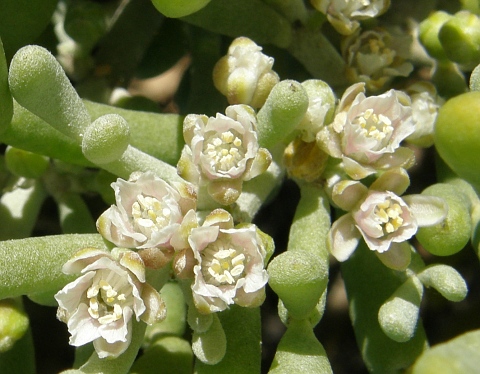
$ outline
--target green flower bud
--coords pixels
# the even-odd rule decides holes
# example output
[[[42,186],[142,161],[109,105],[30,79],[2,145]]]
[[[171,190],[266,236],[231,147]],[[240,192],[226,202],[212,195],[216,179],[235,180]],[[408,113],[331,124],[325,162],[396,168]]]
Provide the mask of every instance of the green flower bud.
[[[429,252],[435,255],[446,256],[456,253],[465,247],[470,238],[472,223],[470,213],[470,204],[468,199],[464,194],[460,193],[457,187],[447,184],[435,184],[424,190],[422,194],[430,196],[436,196],[444,199],[448,206],[448,212],[445,220],[438,224],[426,227],[420,227],[417,232],[416,237],[422,246]]]
[[[10,91],[17,102],[24,107],[64,134],[80,142],[84,131],[91,121],[85,106],[70,82],[61,66],[52,54],[43,47],[32,45],[21,48],[11,60],[9,76]]]
[[[293,318],[300,319],[308,318],[319,301],[327,282],[328,268],[316,255],[305,251],[297,250],[299,251],[287,251],[275,257],[271,262],[267,270],[269,275],[269,283],[271,287],[278,295]]]
[[[419,28],[419,38],[421,42],[427,51],[429,55],[436,59],[441,60],[447,60],[448,58],[444,49],[439,39],[439,32],[441,28],[446,22],[452,18],[453,16],[443,11],[436,11],[427,18],[420,23]]]
[[[460,11],[453,17],[443,24],[439,32],[438,36],[445,53],[450,60],[461,64],[476,63],[480,62],[480,18],[477,16],[467,11]]]
[[[8,146],[5,152],[5,162],[9,171],[18,176],[28,178],[33,178],[35,179],[41,177],[47,169],[49,165],[49,158],[45,156],[37,154],[10,146]]]
[[[175,18],[183,17],[198,11],[207,5],[211,0],[174,0],[176,1],[168,0],[152,0],[153,4],[158,11],[168,17]]]
[[[452,170],[462,178],[466,180],[478,188],[480,185],[480,175],[477,170],[480,170],[480,159],[477,152],[480,148],[480,92],[474,90],[473,92],[465,93],[448,100],[440,109],[438,114],[434,132],[435,145],[438,152],[441,157]]]
[[[232,42],[228,50],[228,54],[220,59],[214,67],[213,78],[215,86],[222,94],[226,96],[229,104],[244,104],[249,105],[255,108],[260,108],[265,102],[271,90],[279,81],[279,77],[277,73],[271,69],[275,60],[261,52],[262,48],[250,39],[245,37],[239,37]]]
[[[108,114],[100,117],[87,127],[84,134],[82,142],[82,149],[83,153],[88,160],[97,164],[105,164],[119,159],[128,147],[130,138],[130,133],[127,121],[121,116],[117,114]]]
[[[414,336],[418,320],[420,304],[423,296],[423,287],[417,276],[412,276],[405,281],[381,307],[378,314],[378,319],[380,326],[386,335],[396,342],[405,342],[409,340]]]
[[[466,297],[468,290],[465,280],[462,277],[453,267],[441,264],[434,264],[426,268],[418,274],[418,277],[425,286],[434,288],[448,300],[456,302],[462,301]]]
[[[476,66],[476,67],[472,72],[470,78],[469,87],[471,91],[480,91],[480,64]]]
[[[29,321],[28,317],[21,306],[19,301],[12,299],[0,300],[0,354],[10,349],[16,341],[20,339],[25,333],[29,325]]]
[[[287,139],[292,132],[299,125],[308,109],[309,99],[306,91],[300,83],[292,80],[285,80],[280,82],[273,88],[264,105],[258,113],[257,118],[258,126],[257,124],[258,140],[260,146],[268,148],[273,146],[278,143]]]

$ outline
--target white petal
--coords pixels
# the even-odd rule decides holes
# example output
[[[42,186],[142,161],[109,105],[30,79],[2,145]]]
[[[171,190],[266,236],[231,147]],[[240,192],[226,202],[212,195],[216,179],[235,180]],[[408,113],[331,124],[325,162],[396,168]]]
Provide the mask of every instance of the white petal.
[[[329,233],[327,244],[331,253],[338,261],[342,262],[348,259],[355,250],[358,245],[361,235],[355,225],[353,218],[350,214],[346,214],[335,221],[332,226]]]
[[[437,224],[444,220],[448,212],[448,206],[442,198],[423,195],[409,195],[402,198],[406,202],[417,222],[418,226],[429,226]]]
[[[94,340],[101,336],[97,325],[96,320],[92,319],[88,311],[88,308],[86,304],[81,304],[77,310],[70,318],[68,322],[68,329],[71,335],[69,342],[72,345],[77,346],[81,346]]]

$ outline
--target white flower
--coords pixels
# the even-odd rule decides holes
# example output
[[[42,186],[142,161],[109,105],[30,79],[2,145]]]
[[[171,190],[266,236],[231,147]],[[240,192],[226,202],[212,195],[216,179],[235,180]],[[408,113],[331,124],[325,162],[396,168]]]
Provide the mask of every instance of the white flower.
[[[81,346],[92,341],[99,357],[116,357],[125,351],[130,343],[132,331],[131,321],[133,316],[138,320],[142,320],[149,324],[162,320],[166,317],[165,305],[158,292],[145,282],[145,271],[143,263],[139,255],[132,251],[114,249],[111,254],[102,250],[91,248],[87,248],[80,251],[70,260],[65,264],[62,270],[67,274],[82,273],[80,277],[66,286],[54,296],[59,304],[57,315],[59,319],[67,323],[70,334],[70,345]]]
[[[331,227],[328,238],[328,246],[330,251],[337,260],[346,261],[354,251],[362,237],[370,250],[375,251],[382,262],[392,268],[400,270],[406,268],[410,261],[410,249],[406,242],[417,232],[418,227],[434,225],[442,221],[446,216],[448,208],[443,199],[430,196],[418,195],[411,195],[400,197],[396,194],[402,194],[408,186],[408,176],[403,169],[397,169],[385,173],[374,182],[369,189],[357,181],[341,181],[334,185],[332,196],[334,203],[344,210],[349,212],[336,220]]]
[[[360,25],[359,21],[379,16],[388,10],[390,4],[390,0],[311,0],[312,5],[318,10],[327,15],[327,19],[338,32],[343,35],[349,35],[356,31]]]
[[[405,140],[420,147],[429,147],[433,145],[434,141],[433,135],[434,127],[439,108],[443,104],[443,100],[437,95],[435,87],[430,82],[418,82],[406,88],[406,92],[410,95],[412,102],[412,116],[416,130],[410,135]]]
[[[213,75],[213,79],[215,86],[222,94],[226,96],[229,104],[244,104],[249,105],[255,108],[260,108],[265,102],[273,86],[279,82],[279,75],[271,69],[275,60],[261,52],[262,48],[247,37],[239,37],[232,42],[228,50],[228,54],[220,59],[214,67]]]
[[[368,30],[361,33],[356,33],[344,39],[342,43],[342,49],[344,57],[347,63],[346,73],[347,77],[352,83],[359,82],[365,82],[368,90],[373,91],[379,91],[397,76],[407,77],[413,70],[413,65],[406,60],[410,55],[410,46],[413,42],[411,35],[396,33],[392,33],[384,29],[376,29],[374,30]]]
[[[411,114],[410,99],[405,93],[391,89],[382,95],[366,97],[364,93],[364,83],[357,83],[346,90],[337,108],[336,115],[332,124],[323,128],[317,135],[317,141],[320,147],[333,157],[342,159],[346,173],[353,179],[361,179],[380,170],[387,170],[394,167],[408,167],[413,161],[413,152],[407,148],[400,147],[400,143],[415,130]]]
[[[232,304],[250,307],[261,305],[265,297],[264,287],[269,277],[264,267],[265,252],[262,240],[258,234],[254,225],[243,228],[233,228],[233,219],[229,213],[221,209],[217,209],[208,216],[202,226],[191,230],[189,241],[197,263],[194,267],[195,278],[192,287],[194,301],[197,308],[201,313],[209,313],[222,311]]]
[[[267,149],[259,148],[257,139],[256,126],[256,119],[253,109],[245,105],[233,105],[226,108],[226,115],[218,114],[214,117],[190,114],[185,118],[183,132],[186,143],[177,167],[179,174],[185,179],[197,185],[207,185],[208,191],[211,197],[221,204],[228,205],[236,201],[242,190],[243,181],[248,180],[264,172],[268,167],[271,161],[271,156]]]
[[[101,215],[97,221],[97,228],[101,235],[111,242],[120,247],[135,248],[139,249],[156,247],[171,248],[170,240],[179,227],[187,211],[195,208],[195,194],[187,185],[177,184],[173,187],[151,173],[140,173],[132,175],[129,181],[118,178],[112,185],[115,192],[116,205],[113,205]]]

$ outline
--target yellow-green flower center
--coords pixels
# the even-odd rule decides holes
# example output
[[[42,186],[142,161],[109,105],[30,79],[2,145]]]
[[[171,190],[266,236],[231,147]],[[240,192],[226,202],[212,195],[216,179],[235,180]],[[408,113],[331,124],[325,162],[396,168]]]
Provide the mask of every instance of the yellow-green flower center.
[[[401,216],[403,212],[402,208],[398,203],[394,202],[390,199],[388,199],[383,202],[376,205],[374,214],[377,222],[378,222],[378,228],[381,229],[384,235],[390,234],[397,231],[402,225],[404,221]]]
[[[202,260],[202,273],[206,282],[217,286],[222,285],[231,285],[235,283],[244,276],[246,258],[242,248],[236,248],[226,241],[218,240],[215,242],[210,244],[201,252]]]
[[[243,148],[243,142],[236,132],[233,130],[221,133],[216,133],[212,136],[206,139],[204,143],[204,154],[209,157],[215,169],[219,171],[228,171],[233,168],[237,167],[239,162],[246,157]]]

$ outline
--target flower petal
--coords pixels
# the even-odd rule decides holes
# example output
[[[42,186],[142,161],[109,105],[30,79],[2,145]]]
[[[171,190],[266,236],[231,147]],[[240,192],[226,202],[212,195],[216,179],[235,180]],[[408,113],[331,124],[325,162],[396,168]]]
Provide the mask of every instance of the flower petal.
[[[377,256],[384,265],[394,270],[403,271],[407,268],[410,263],[411,259],[411,253],[410,244],[407,242],[403,242],[399,243],[392,243],[387,251],[381,253],[377,251],[376,254]]]
[[[342,262],[348,259],[355,250],[358,245],[361,235],[355,225],[355,223],[351,214],[345,214],[334,222],[330,230],[327,241],[327,245],[331,253],[338,261]]]
[[[448,206],[444,199],[438,197],[422,195],[412,195],[404,196],[403,199],[407,204],[409,206],[410,210],[417,221],[418,227],[436,225],[444,220],[448,212]]]
[[[383,173],[371,184],[370,189],[380,191],[390,191],[399,196],[401,196],[406,190],[410,184],[410,179],[407,172],[402,168],[395,168],[387,171]]]
[[[366,186],[361,183],[357,181],[344,180],[335,184],[333,188],[332,194],[332,198],[333,202],[337,205],[343,210],[348,212],[366,195],[368,190]]]

